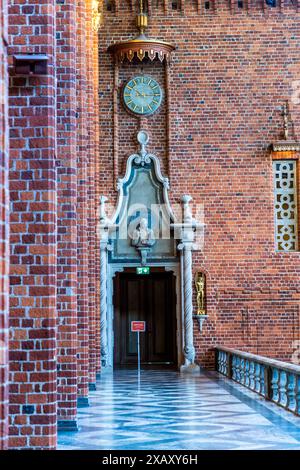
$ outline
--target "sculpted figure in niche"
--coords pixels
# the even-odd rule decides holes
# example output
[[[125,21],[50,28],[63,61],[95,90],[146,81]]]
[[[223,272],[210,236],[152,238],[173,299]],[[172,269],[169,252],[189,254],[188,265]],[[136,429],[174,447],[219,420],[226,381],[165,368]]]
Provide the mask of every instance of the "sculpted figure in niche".
[[[155,243],[155,238],[153,230],[148,227],[148,222],[146,218],[141,218],[140,221],[138,228],[133,231],[132,244],[134,246],[137,248],[148,248],[152,247]]]

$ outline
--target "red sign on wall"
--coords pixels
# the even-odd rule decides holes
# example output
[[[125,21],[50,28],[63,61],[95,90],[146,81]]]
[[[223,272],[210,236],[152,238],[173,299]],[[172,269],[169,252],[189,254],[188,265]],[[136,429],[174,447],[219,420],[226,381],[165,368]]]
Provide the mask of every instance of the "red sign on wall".
[[[131,324],[131,331],[134,332],[145,332],[146,328],[146,322],[144,321],[132,321]]]

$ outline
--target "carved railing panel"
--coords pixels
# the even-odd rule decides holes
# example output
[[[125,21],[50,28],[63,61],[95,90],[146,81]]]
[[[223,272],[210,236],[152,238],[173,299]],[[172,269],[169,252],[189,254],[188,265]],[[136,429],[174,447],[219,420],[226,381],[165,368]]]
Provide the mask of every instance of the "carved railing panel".
[[[218,346],[216,348],[216,370],[223,375],[248,388],[269,400],[286,409],[300,416],[300,366],[287,363],[229,348]]]

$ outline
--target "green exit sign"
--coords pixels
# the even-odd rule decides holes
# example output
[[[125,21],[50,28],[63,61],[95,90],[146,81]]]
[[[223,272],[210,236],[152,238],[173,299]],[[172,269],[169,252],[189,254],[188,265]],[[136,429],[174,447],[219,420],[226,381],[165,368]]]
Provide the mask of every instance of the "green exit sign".
[[[150,267],[137,267],[136,269],[136,273],[139,275],[149,275],[150,273]]]

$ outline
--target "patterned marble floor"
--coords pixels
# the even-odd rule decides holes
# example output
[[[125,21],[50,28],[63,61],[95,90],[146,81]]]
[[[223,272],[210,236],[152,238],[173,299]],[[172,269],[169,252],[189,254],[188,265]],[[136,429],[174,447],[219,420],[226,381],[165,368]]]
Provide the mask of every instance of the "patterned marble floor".
[[[65,432],[59,434],[59,450],[77,449],[82,450],[197,450],[294,449],[300,450],[300,419],[272,404],[266,402],[255,394],[215,373],[202,373],[198,376],[183,376],[174,371],[142,371],[139,385],[136,370],[120,370],[111,375],[104,375],[98,383],[97,392],[91,392],[91,407],[79,409],[79,432]]]

